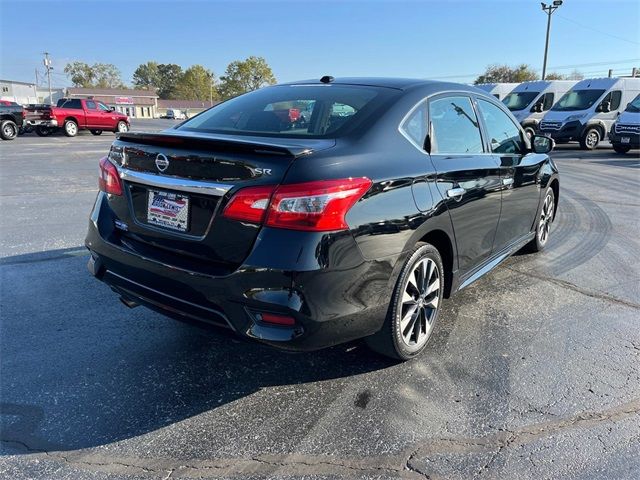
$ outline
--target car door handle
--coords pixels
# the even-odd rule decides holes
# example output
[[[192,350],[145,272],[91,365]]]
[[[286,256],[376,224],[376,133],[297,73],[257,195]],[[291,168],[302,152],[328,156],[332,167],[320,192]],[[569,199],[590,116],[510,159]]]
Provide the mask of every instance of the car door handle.
[[[447,195],[450,199],[451,198],[461,197],[466,191],[465,189],[461,187],[451,189],[447,190]]]
[[[512,177],[502,178],[502,184],[506,186],[509,186],[513,184],[514,183],[514,179]]]

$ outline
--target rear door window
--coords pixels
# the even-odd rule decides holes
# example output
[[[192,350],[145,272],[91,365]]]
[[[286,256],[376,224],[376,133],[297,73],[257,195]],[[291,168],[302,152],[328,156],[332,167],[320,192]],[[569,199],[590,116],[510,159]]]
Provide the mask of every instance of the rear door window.
[[[95,110],[96,108],[96,103],[93,101],[86,101],[86,108],[88,109]]]
[[[478,106],[485,124],[492,151],[496,153],[514,154],[518,154],[522,152],[524,146],[521,135],[520,130],[507,114],[494,104],[481,99],[478,99]]]
[[[82,104],[80,99],[69,99],[71,100],[66,100],[61,106],[61,108],[76,109],[82,109]]]
[[[427,104],[425,100],[416,107],[414,109],[404,121],[401,126],[401,132],[417,147],[422,150],[423,149],[428,128],[427,127]]]
[[[432,128],[431,152],[443,154],[472,154],[484,152],[478,120],[469,97],[465,96],[451,96],[434,99],[429,102],[429,116]]]

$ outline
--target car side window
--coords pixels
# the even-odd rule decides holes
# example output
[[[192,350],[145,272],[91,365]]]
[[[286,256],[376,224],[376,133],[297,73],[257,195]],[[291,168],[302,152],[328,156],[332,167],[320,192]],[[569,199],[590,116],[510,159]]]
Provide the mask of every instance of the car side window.
[[[613,110],[612,111],[616,110],[620,107],[621,99],[621,91],[613,91],[609,94],[611,95],[610,100],[610,110]]]
[[[504,111],[495,105],[485,100],[478,99],[478,106],[485,124],[490,142],[492,151],[496,153],[517,154],[524,151],[524,145],[522,139],[520,130]]]
[[[429,116],[432,128],[431,145],[431,153],[456,154],[469,154],[480,153],[484,152],[478,120],[474,111],[470,98],[465,96],[450,96],[429,101]]]
[[[82,109],[82,104],[80,99],[73,99],[69,100],[66,100],[61,106],[61,108],[76,109]]]
[[[92,101],[87,101],[86,104],[87,109],[95,110],[96,108],[96,103]]]
[[[543,104],[543,111],[547,111],[548,110],[553,106],[554,102],[554,94],[553,92],[549,92],[544,95]]]
[[[404,121],[401,126],[401,130],[418,148],[423,149],[427,132],[427,110],[426,101],[422,101],[411,113]]]

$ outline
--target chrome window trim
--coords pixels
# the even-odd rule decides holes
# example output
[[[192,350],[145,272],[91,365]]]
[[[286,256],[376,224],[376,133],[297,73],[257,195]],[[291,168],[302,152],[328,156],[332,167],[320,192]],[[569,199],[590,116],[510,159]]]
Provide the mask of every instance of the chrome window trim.
[[[142,184],[163,189],[217,196],[222,196],[228,192],[232,187],[232,185],[212,182],[199,181],[176,177],[140,172],[120,167],[117,167],[121,179],[128,182]]]

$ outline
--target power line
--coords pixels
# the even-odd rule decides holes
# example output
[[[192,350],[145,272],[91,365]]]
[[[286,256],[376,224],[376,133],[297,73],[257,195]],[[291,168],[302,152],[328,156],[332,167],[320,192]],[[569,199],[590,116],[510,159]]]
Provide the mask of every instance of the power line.
[[[640,62],[640,58],[633,59],[612,61],[594,62],[588,63],[558,66],[549,67],[549,70],[560,70],[584,67],[606,66],[613,65],[627,64],[636,62]],[[484,72],[480,73],[465,74],[451,75],[442,76],[434,77],[429,78],[436,79],[447,79],[466,78],[477,77],[483,74]]]
[[[612,65],[639,62],[640,58],[634,58],[636,59],[623,60],[610,62],[610,61],[599,62],[579,64],[569,65],[558,66],[548,67],[554,69],[575,68],[580,67],[601,66]]]
[[[588,29],[606,36],[630,43],[636,45],[640,45],[640,42],[635,41],[631,40],[608,33],[589,26],[585,25],[563,16],[559,14],[557,16],[569,22],[579,26],[583,28]]]

